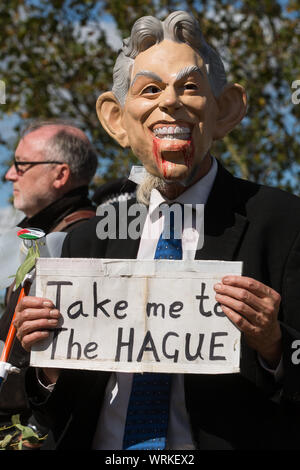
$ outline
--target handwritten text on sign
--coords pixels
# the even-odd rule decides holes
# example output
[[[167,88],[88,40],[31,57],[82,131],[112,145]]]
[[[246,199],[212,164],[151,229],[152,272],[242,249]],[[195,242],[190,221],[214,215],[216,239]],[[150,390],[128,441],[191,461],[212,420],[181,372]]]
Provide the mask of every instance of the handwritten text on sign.
[[[37,273],[36,296],[51,298],[62,314],[63,319],[59,328],[52,333],[51,339],[39,344],[31,354],[31,364],[35,366],[104,370],[191,373],[230,373],[239,371],[240,333],[224,314],[215,299],[214,284],[227,274],[241,274],[242,262],[206,261],[156,261],[40,258],[37,263]]]

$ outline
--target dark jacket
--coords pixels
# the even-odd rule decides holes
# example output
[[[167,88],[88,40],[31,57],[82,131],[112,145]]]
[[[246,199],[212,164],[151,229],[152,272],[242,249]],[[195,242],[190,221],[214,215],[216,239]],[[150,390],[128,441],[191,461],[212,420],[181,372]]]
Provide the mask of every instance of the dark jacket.
[[[88,197],[88,186],[82,186],[71,191],[45,208],[37,214],[30,218],[26,217],[17,225],[23,228],[41,228],[46,234],[54,231],[64,231],[68,232],[95,214],[95,208]],[[9,375],[1,390],[0,399],[0,423],[10,422],[10,416],[19,413],[25,418],[29,411],[24,386],[24,377],[25,371],[29,363],[29,353],[25,352],[16,337],[10,356],[9,362],[21,369],[21,373]],[[13,291],[10,289],[7,290],[6,300],[7,304],[6,309],[0,320],[0,340],[5,341],[11,322],[20,292],[20,288]]]
[[[195,443],[198,449],[275,449],[298,448],[300,440],[295,417],[300,389],[300,378],[299,367],[291,362],[292,341],[300,336],[300,199],[276,189],[259,185],[235,178],[219,165],[217,177],[205,208],[205,230],[204,247],[196,253],[195,259],[234,260],[243,261],[243,274],[261,281],[281,294],[282,300],[279,315],[283,337],[283,352],[284,378],[282,383],[276,383],[272,375],[261,367],[255,351],[248,347],[243,338],[241,346],[241,370],[240,374],[209,375],[185,374],[185,397]],[[39,419],[47,421],[51,428],[45,448],[68,449],[89,449],[101,407],[102,399],[110,373],[63,369],[52,394],[46,399],[40,394],[33,370],[28,375],[27,385],[33,408]],[[98,240],[95,229],[100,218],[96,217],[75,230],[66,237],[62,257],[135,259],[138,251],[139,240],[124,239]]]

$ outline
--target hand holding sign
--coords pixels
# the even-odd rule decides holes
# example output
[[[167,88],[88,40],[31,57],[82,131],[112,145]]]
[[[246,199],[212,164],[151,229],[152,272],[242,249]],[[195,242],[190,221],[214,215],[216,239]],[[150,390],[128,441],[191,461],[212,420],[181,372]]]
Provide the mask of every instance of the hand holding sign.
[[[50,330],[55,329],[61,316],[59,311],[54,308],[52,301],[42,298],[27,296],[21,300],[16,309],[16,314],[14,323],[17,333],[16,335],[25,351],[30,351],[33,345],[48,337],[50,333]],[[59,374],[58,370],[54,368],[43,368],[43,382],[45,386],[56,382]]]
[[[32,346],[36,343],[49,336],[49,331],[57,326],[60,315],[59,311],[55,309],[53,304],[50,300],[38,297],[27,296],[21,300],[16,309],[16,316],[14,321],[14,325],[17,331],[17,336],[22,346],[26,351],[30,351]]]
[[[281,298],[279,294],[269,287],[251,278],[239,276],[227,276],[222,279],[222,283],[215,284],[216,295],[216,299],[221,305],[224,312],[227,316],[244,334],[249,346],[256,350],[268,363],[271,367],[276,367],[279,362],[281,354],[281,332],[278,320],[278,314]]]

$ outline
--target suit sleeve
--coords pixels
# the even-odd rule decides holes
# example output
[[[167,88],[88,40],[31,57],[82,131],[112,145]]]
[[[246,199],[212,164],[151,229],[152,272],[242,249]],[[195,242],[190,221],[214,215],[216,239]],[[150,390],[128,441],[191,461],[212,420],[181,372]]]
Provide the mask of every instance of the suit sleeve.
[[[295,348],[300,338],[300,235],[299,232],[290,252],[286,264],[283,278],[282,299],[282,318],[281,327],[283,338],[283,363],[284,373],[282,394],[283,400],[287,400],[291,403],[296,403],[300,408],[300,350],[299,353],[299,361],[296,360]]]

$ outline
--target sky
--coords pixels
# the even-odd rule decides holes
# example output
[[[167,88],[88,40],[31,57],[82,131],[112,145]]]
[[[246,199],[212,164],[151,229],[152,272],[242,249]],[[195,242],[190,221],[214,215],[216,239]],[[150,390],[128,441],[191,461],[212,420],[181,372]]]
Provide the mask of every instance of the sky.
[[[13,115],[9,116],[6,116],[4,120],[0,124],[0,135],[4,135],[7,138],[13,138],[14,134],[12,129],[17,121],[17,117]],[[9,198],[12,192],[11,190],[12,186],[10,182],[4,183],[0,182],[0,209],[9,205]],[[10,153],[4,145],[0,145],[0,167],[2,168],[5,163],[9,157]],[[0,104],[0,106],[5,106],[5,104]]]

